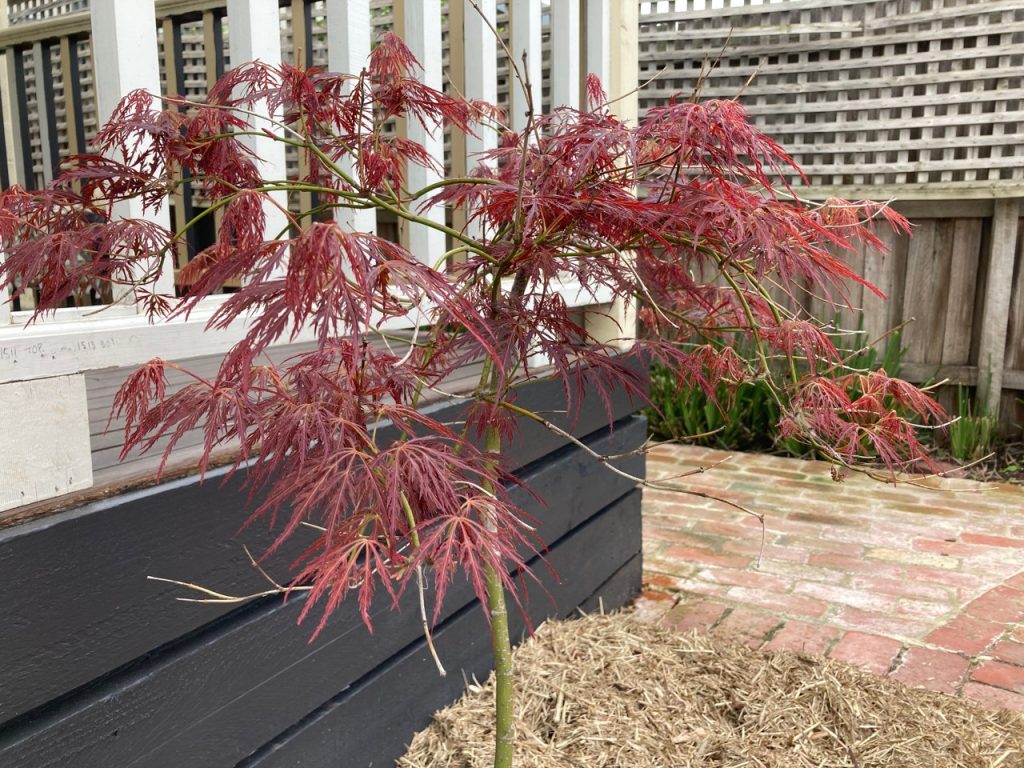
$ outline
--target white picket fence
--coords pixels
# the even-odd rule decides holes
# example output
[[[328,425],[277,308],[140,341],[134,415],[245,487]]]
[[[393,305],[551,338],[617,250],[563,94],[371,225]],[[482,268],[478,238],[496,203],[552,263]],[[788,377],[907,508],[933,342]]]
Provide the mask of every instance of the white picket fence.
[[[499,88],[507,89],[514,126],[526,124],[526,100],[498,67],[502,55],[491,28],[500,18],[510,26],[509,43],[518,58],[525,52],[535,93],[533,103],[540,106],[542,83],[548,86],[547,104],[580,105],[583,75],[591,71],[602,77],[613,97],[633,91],[637,75],[637,4],[632,0],[453,0],[410,0],[385,3],[375,0],[92,0],[90,11],[0,29],[0,100],[3,106],[8,168],[21,168],[8,181],[32,184],[32,168],[42,160],[44,182],[57,170],[56,124],[62,120],[62,152],[87,146],[81,130],[81,94],[66,61],[90,49],[96,114],[102,121],[125,93],[138,89],[162,92],[159,29],[165,46],[180,19],[213,18],[226,26],[230,61],[282,61],[281,6],[290,6],[292,17],[308,24],[310,5],[327,21],[317,31],[325,36],[330,70],[359,72],[369,54],[375,21],[384,12],[424,66],[423,81],[440,90],[448,79],[468,97],[497,102]],[[215,296],[188,319],[152,326],[134,305],[60,309],[53,318],[26,326],[29,311],[13,311],[6,300],[0,302],[0,413],[32,405],[31,440],[0,440],[0,511],[90,487],[103,479],[94,477],[92,460],[97,434],[90,435],[86,372],[135,365],[155,356],[176,359],[223,353],[244,334],[240,325],[212,333],[203,328],[221,298]],[[453,174],[463,173],[475,154],[489,148],[493,135],[451,137],[448,162]],[[432,262],[445,250],[444,236],[427,226],[410,227],[408,245],[417,257]],[[255,148],[271,176],[285,176],[287,166],[283,144],[257,138]],[[445,138],[408,121],[408,137],[422,143],[444,167]],[[34,67],[35,107],[31,115],[17,74],[25,75],[26,62]],[[366,232],[375,226],[374,212],[350,214],[345,224]],[[409,170],[410,188],[420,188],[435,180],[428,169],[413,165]],[[24,157],[27,118],[37,119],[35,157]],[[567,283],[565,297],[579,307],[593,306],[594,299]],[[548,79],[542,77],[542,34],[551,40]],[[621,115],[636,118],[636,99],[633,95],[617,103]],[[143,216],[140,206],[126,203],[123,215]],[[167,210],[151,215],[166,227],[171,223]],[[173,269],[167,269],[163,290],[173,291]],[[427,215],[442,222],[446,211],[436,208]],[[442,49],[453,66],[442,72]],[[0,0],[0,14],[6,23],[7,9]],[[302,37],[284,41],[301,47]],[[48,80],[56,72],[59,89]]]

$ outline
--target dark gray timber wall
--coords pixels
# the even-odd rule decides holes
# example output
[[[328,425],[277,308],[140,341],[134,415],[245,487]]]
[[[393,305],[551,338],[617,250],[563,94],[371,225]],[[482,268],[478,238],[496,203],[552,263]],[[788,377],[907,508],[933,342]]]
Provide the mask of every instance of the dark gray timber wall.
[[[0,635],[0,766],[7,768],[202,768],[391,765],[415,730],[425,725],[433,712],[461,695],[465,678],[484,678],[491,668],[485,617],[469,586],[458,579],[447,595],[434,637],[449,674],[441,679],[425,649],[413,589],[396,611],[385,595],[372,606],[374,635],[368,634],[352,601],[339,608],[315,643],[308,642],[314,623],[296,626],[303,599],[266,598],[237,606],[202,606],[175,601],[180,589],[146,579],[151,575],[185,580],[233,594],[256,592],[268,586],[249,564],[241,545],[261,553],[274,536],[258,525],[240,531],[250,509],[238,478],[227,481],[216,471],[203,483],[189,477],[0,531],[0,583],[4,583]],[[547,564],[533,562],[541,584],[530,586],[526,609],[532,623],[586,609],[617,607],[629,601],[641,585],[640,493],[630,481],[609,471],[581,449],[529,422],[505,455],[506,463],[545,501],[539,502],[523,489],[513,491],[519,504],[538,521],[540,535],[548,545]],[[616,396],[607,411],[596,397],[582,410],[573,432],[600,453],[624,453],[642,443],[646,426],[627,397]],[[520,404],[548,411],[561,399],[558,385],[546,382],[523,389]],[[307,542],[298,537],[265,565],[271,573],[286,579],[289,564]],[[637,476],[645,471],[641,457],[626,457],[617,463]],[[435,405],[440,418],[457,419],[461,405]],[[524,618],[513,610],[515,638],[525,633]]]

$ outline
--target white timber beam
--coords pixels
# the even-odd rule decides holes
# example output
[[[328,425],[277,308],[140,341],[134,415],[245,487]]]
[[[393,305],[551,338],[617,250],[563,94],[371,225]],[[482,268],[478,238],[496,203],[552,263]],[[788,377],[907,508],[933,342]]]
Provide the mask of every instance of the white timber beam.
[[[74,375],[29,381],[0,384],[0,413],[18,414],[18,424],[31,426],[31,438],[0,440],[0,511],[6,510],[91,487],[93,481],[87,396],[84,376]]]
[[[326,0],[328,52],[328,69],[333,72],[357,75],[366,67],[369,56],[372,32],[371,27],[369,0]],[[336,220],[344,227],[363,232],[376,232],[376,211],[372,209],[349,209],[339,208],[336,213]],[[354,177],[356,170],[353,159],[346,157],[341,164],[344,171]]]
[[[479,0],[475,4],[469,0],[461,0],[465,3],[464,30],[464,50],[465,94],[467,98],[479,99],[491,104],[497,104],[497,44],[493,30],[496,25],[496,0]],[[479,162],[479,155],[497,147],[497,132],[487,125],[476,127],[475,135],[467,135],[465,139],[466,167],[471,171]],[[470,236],[477,237],[484,234],[478,220],[468,223],[467,231]]]
[[[585,23],[584,78],[592,73],[597,76],[605,90],[610,93],[613,50],[611,36],[612,23],[611,21],[613,0],[585,0]],[[616,59],[620,59],[619,52],[615,51]],[[586,93],[582,95],[585,102]]]
[[[538,115],[542,113],[542,60],[541,35],[542,19],[541,0],[513,0],[510,7],[511,41],[510,49],[516,61],[510,62],[508,84],[510,94],[511,126],[516,132],[526,128],[531,114]],[[513,64],[526,81],[521,83],[514,75]],[[527,83],[529,87],[530,99],[526,94]]]
[[[611,101],[610,107],[619,119],[635,124],[638,118],[638,96],[636,92],[638,77],[638,6],[635,0],[587,0],[587,59],[589,71],[599,75]],[[597,307],[586,315],[586,330],[597,340],[624,349],[630,348],[635,338],[637,325],[636,302],[620,296],[610,303]],[[592,43],[597,36],[605,36],[606,43],[601,54]],[[600,19],[594,16],[598,7],[603,9]]]
[[[276,66],[282,60],[279,19],[279,3],[275,0],[227,0],[227,15],[230,34],[230,59],[234,67],[253,60]],[[287,175],[285,145],[270,136],[250,136],[240,137],[244,143],[259,159],[259,170],[264,179],[285,179]],[[287,208],[287,194],[282,191],[271,193],[273,199],[264,203],[266,220],[265,238],[278,238],[288,225]],[[281,128],[272,121],[281,115],[271,115],[266,103],[253,104],[250,120],[253,129],[281,136]]]
[[[406,44],[423,67],[420,78],[425,85],[440,91],[443,85],[441,61],[442,37],[440,0],[413,0],[404,4],[404,36]],[[445,252],[445,234],[424,224],[409,223],[408,247],[414,257],[428,264],[434,264]],[[444,144],[443,127],[423,126],[416,117],[410,115],[407,120],[407,138],[423,146],[439,168],[444,168]],[[407,172],[407,186],[410,191],[417,191],[441,180],[441,173],[436,169],[410,163]],[[445,209],[441,206],[432,206],[425,210],[413,203],[421,215],[435,222],[445,223]]]
[[[119,101],[130,92],[141,89],[159,97],[161,93],[156,22],[154,0],[93,0],[91,8],[93,66],[98,117],[102,124],[108,120]],[[114,210],[115,215],[122,218],[147,219],[168,229],[170,223],[167,206],[155,211],[143,212],[141,199],[117,203]],[[161,274],[153,288],[157,292],[174,295],[173,256],[169,251],[165,258]]]
[[[577,109],[581,108],[580,91],[581,76],[580,71],[581,48],[580,37],[580,0],[552,0],[551,11],[551,40],[556,42],[551,47],[551,85],[552,107],[567,106]]]

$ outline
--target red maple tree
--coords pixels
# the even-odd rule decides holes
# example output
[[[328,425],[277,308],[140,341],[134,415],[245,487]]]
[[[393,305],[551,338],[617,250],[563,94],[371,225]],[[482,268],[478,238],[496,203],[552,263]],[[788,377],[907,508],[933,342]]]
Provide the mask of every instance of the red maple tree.
[[[502,467],[500,447],[527,418],[567,436],[565,428],[516,404],[518,387],[538,377],[562,380],[570,422],[585,398],[624,388],[642,403],[645,389],[632,358],[659,362],[713,394],[722,382],[770,381],[783,409],[783,435],[799,437],[840,468],[878,459],[893,472],[925,460],[909,419],[941,421],[941,409],[921,391],[884,373],[846,372],[832,340],[816,321],[787,309],[772,297],[808,289],[841,303],[850,280],[866,284],[837,255],[858,239],[880,248],[871,226],[877,219],[907,231],[907,221],[881,205],[835,201],[812,207],[796,201],[783,178],[796,167],[783,148],[752,126],[737,101],[677,101],[652,109],[637,126],[614,117],[598,81],[588,80],[589,110],[558,108],[513,133],[496,107],[440,93],[416,80],[417,63],[400,38],[384,35],[358,76],[252,62],[227,73],[200,104],[138,92],[126,96],[95,140],[101,154],[72,158],[55,181],[37,192],[13,187],[0,194],[1,284],[37,292],[37,315],[56,309],[84,282],[101,282],[141,303],[154,319],[186,316],[230,279],[242,282],[208,321],[213,329],[248,319],[245,337],[229,351],[214,378],[199,377],[172,395],[164,390],[168,361],[153,359],[124,382],[114,406],[126,423],[125,453],[168,438],[167,453],[192,429],[204,433],[204,464],[218,447],[234,445],[251,487],[264,493],[255,517],[281,517],[279,543],[308,521],[323,531],[298,564],[294,582],[310,589],[302,616],[322,605],[319,628],[342,600],[355,591],[367,623],[372,592],[378,585],[397,599],[419,572],[432,571],[438,607],[457,571],[468,577],[491,619],[500,687],[510,674],[503,594],[517,595],[515,574],[541,545],[505,490],[513,480]],[[189,262],[183,296],[161,295],[151,286],[188,233],[113,215],[117,202],[139,198],[150,211],[166,203],[184,174],[212,203],[189,227],[220,210],[218,239]],[[423,146],[386,129],[394,117],[465,131],[498,131],[500,140],[466,179],[447,179],[420,190],[407,188],[407,165],[437,166]],[[635,304],[648,330],[624,352],[614,340],[592,338],[557,288],[568,277],[592,297],[610,294]],[[330,214],[345,209],[387,209],[402,221],[435,227],[450,238],[447,254],[412,254],[396,243],[338,225]],[[484,361],[464,425],[443,424],[418,408],[423,395],[464,366]],[[268,135],[301,151],[309,172],[299,179],[264,179],[243,135]],[[268,234],[266,211],[283,191],[315,194],[315,210],[286,211],[288,230]],[[274,363],[264,352],[307,328],[315,332],[316,349]],[[456,229],[424,219],[418,211],[437,204],[462,209],[470,226]],[[497,765],[511,759],[510,711],[499,711]],[[251,113],[258,108],[279,116],[277,133],[252,128]],[[386,445],[376,439],[375,424],[393,422],[401,435]],[[393,339],[379,327],[423,326],[411,339]],[[741,337],[745,345],[715,343]]]

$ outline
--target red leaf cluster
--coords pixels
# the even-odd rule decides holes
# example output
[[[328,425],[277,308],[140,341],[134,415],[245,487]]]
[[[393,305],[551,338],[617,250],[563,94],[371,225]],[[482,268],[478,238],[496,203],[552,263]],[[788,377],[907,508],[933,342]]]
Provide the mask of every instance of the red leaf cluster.
[[[296,566],[296,581],[313,587],[303,615],[323,604],[323,620],[354,590],[369,625],[375,584],[397,601],[418,566],[432,570],[439,603],[456,572],[462,570],[482,597],[486,569],[494,568],[512,590],[514,573],[538,547],[523,514],[509,501],[500,455],[480,449],[477,438],[511,437],[519,427],[514,407],[517,388],[531,379],[554,376],[562,383],[569,426],[586,396],[609,400],[617,388],[643,399],[644,383],[629,358],[656,359],[712,394],[721,383],[780,376],[772,361],[782,359],[796,378],[776,384],[787,411],[783,427],[842,463],[876,458],[892,469],[905,468],[924,455],[906,413],[938,421],[942,412],[925,394],[880,372],[864,376],[844,373],[835,346],[816,322],[786,309],[777,298],[806,289],[843,301],[844,283],[863,282],[837,254],[858,242],[881,245],[869,224],[879,218],[902,230],[907,222],[879,205],[831,201],[814,209],[793,200],[781,177],[794,163],[775,142],[752,126],[736,101],[671,102],[631,127],[610,113],[601,83],[588,78],[589,112],[560,109],[535,119],[523,134],[509,132],[496,108],[437,92],[418,82],[418,64],[398,37],[380,39],[364,72],[349,76],[252,62],[229,72],[200,104],[131,93],[97,137],[103,155],[76,158],[55,182],[36,193],[14,188],[0,195],[0,283],[40,291],[39,312],[53,310],[84,280],[105,280],[174,315],[187,314],[232,278],[243,286],[217,306],[209,326],[245,325],[244,337],[225,357],[216,375],[168,394],[164,376],[171,364],[156,359],[125,381],[114,406],[126,422],[125,452],[167,442],[165,457],[187,432],[201,429],[206,460],[220,447],[236,446],[262,516],[279,525],[278,544],[305,523],[323,531]],[[277,191],[315,192],[319,210],[384,207],[408,222],[430,204],[461,208],[474,228],[448,232],[454,257],[446,268],[440,254],[411,254],[398,244],[293,210],[288,233],[266,232],[266,211]],[[189,289],[183,297],[159,296],[149,287],[177,236],[145,220],[114,219],[113,204],[135,198],[154,210],[175,190],[184,171],[222,211],[217,239],[184,269]],[[466,131],[499,129],[503,139],[466,178],[447,181],[426,192],[405,189],[406,166],[435,164],[424,148],[389,131],[389,121],[398,117]],[[596,304],[612,296],[634,302],[650,331],[625,354],[608,338],[594,339],[589,322],[565,300],[564,284]],[[420,409],[422,395],[468,365],[483,362],[483,372],[463,424],[442,424]],[[307,176],[289,181],[261,178],[245,133],[261,133],[298,146],[309,162]],[[270,346],[312,330],[317,349],[276,363]],[[424,327],[402,348],[379,327]],[[275,133],[252,127],[252,112],[278,116]],[[385,423],[397,430],[389,441],[379,439]]]

